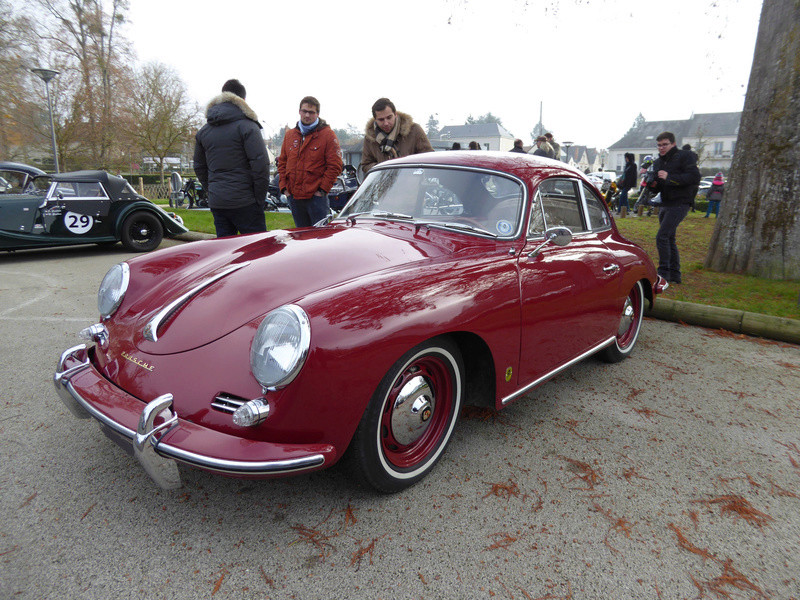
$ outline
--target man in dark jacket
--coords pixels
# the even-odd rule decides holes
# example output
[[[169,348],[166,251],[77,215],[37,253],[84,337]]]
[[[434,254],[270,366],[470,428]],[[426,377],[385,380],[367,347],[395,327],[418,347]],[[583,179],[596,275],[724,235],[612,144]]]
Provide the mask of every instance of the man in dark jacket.
[[[296,227],[309,227],[328,216],[330,209],[328,194],[342,172],[343,164],[339,143],[336,134],[324,120],[319,117],[320,109],[320,102],[312,96],[306,96],[300,101],[299,112],[300,119],[295,127],[286,131],[278,161],[279,181],[282,193],[287,195]]]
[[[206,111],[207,123],[197,132],[194,156],[194,170],[208,196],[208,203],[213,216],[217,236],[222,237],[231,235],[266,231],[264,207],[269,181],[269,161],[258,118],[245,101],[246,89],[237,79],[227,80],[222,89],[222,93],[210,102]]]
[[[620,191],[617,213],[620,214],[624,205],[626,213],[630,210],[628,198],[629,190],[637,186],[637,166],[635,162],[635,156],[631,153],[624,153],[625,163],[621,182],[619,187]]]
[[[515,139],[513,148],[509,151],[511,152],[522,153],[526,153],[523,147],[523,141],[520,139]]]
[[[657,144],[659,155],[652,168],[656,174],[662,201],[659,216],[660,227],[656,235],[656,243],[659,256],[658,274],[671,283],[681,283],[680,259],[676,241],[676,232],[678,226],[688,213],[693,197],[695,187],[699,184],[701,177],[693,153],[677,149],[674,135],[670,132],[663,132],[657,136]]]

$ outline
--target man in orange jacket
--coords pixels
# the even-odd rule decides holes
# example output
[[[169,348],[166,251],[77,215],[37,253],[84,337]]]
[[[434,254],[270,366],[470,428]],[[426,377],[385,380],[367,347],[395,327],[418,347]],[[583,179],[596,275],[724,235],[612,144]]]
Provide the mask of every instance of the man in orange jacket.
[[[341,173],[343,166],[338,139],[333,131],[325,121],[319,118],[320,104],[316,98],[308,96],[301,99],[299,112],[300,120],[296,126],[286,132],[278,161],[279,184],[282,193],[287,195],[295,224],[298,228],[310,226],[326,217],[330,211],[328,195],[337,178]]]

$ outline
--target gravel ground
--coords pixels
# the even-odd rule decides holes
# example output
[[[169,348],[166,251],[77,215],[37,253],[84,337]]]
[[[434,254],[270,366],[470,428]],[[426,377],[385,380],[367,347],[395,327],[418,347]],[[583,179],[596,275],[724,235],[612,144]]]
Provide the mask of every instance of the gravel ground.
[[[95,289],[106,269],[128,255],[121,249],[90,249],[29,252],[0,257],[0,337],[2,341],[0,444],[0,598],[320,598],[514,598],[565,599],[800,598],[800,354],[799,347],[647,319],[635,355],[617,366],[588,359],[500,412],[466,410],[443,459],[426,481],[400,494],[382,497],[355,485],[342,469],[273,481],[245,481],[183,469],[185,487],[175,492],[158,491],[137,464],[103,436],[94,422],[75,420],[57,399],[50,378],[60,351],[77,343],[76,331],[96,321]]]

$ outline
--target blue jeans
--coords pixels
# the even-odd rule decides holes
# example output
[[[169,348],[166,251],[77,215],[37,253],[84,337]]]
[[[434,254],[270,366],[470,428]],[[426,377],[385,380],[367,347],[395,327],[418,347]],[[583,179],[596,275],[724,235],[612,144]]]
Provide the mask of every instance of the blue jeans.
[[[288,200],[294,222],[296,227],[309,227],[328,216],[330,209],[329,200],[327,194],[322,196],[314,196],[309,199],[297,199],[290,195],[288,196]]]
[[[688,215],[690,204],[682,204],[675,206],[661,206],[658,215],[660,226],[656,235],[656,244],[659,256],[658,274],[670,282],[681,283],[680,259],[676,241],[676,232],[680,222]]]
[[[214,208],[211,209],[217,237],[225,237],[235,235],[238,233],[244,234],[262,232],[267,231],[264,211],[255,203],[243,207],[226,209]]]
[[[720,200],[709,200],[707,210],[705,217],[709,216],[712,211],[717,217],[718,215]]]
[[[621,208],[624,204],[629,211],[630,207],[628,197],[628,193],[630,188],[624,187],[620,189],[620,193],[618,202],[617,213],[620,214],[621,212]]]

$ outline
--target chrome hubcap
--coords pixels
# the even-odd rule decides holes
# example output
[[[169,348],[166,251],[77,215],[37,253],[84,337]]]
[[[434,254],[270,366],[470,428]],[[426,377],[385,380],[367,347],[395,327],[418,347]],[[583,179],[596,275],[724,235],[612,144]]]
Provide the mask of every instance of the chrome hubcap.
[[[619,327],[618,334],[620,336],[624,335],[629,329],[634,320],[635,314],[634,308],[629,296],[625,302]]]
[[[424,434],[428,427],[435,408],[435,399],[428,380],[422,376],[415,376],[406,382],[396,398],[391,415],[391,425],[394,438],[399,444],[408,445],[416,441]]]

